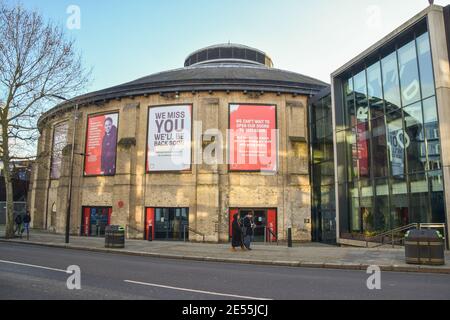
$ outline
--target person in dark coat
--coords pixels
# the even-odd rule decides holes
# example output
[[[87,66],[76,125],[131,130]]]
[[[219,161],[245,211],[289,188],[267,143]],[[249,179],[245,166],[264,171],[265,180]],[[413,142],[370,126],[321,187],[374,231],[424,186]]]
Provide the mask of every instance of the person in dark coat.
[[[243,221],[244,233],[244,244],[247,250],[252,250],[250,247],[253,236],[253,232],[254,226],[252,213],[250,212],[249,212]]]
[[[27,233],[27,241],[29,238],[29,231],[31,220],[31,216],[29,212],[30,211],[27,211],[25,217],[24,215],[23,221],[26,233]]]
[[[233,215],[232,230],[232,246],[231,250],[235,252],[237,247],[241,247],[242,250],[245,250],[243,243],[242,229],[240,223],[239,224],[238,214]]]
[[[114,175],[116,170],[115,166],[116,158],[117,129],[113,124],[113,118],[107,117],[104,124],[105,130],[105,134],[103,138],[102,145],[101,166],[101,170],[104,175]]]
[[[16,227],[16,231],[21,238],[22,236],[22,226],[23,220],[21,215],[20,214],[16,216],[15,221]]]

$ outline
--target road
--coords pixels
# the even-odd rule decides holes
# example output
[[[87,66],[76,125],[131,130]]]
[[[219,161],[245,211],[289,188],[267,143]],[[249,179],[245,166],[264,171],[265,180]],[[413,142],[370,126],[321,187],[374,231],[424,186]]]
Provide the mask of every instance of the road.
[[[395,299],[450,299],[450,275],[382,272],[381,277],[382,290],[368,290],[366,283],[369,275],[362,271],[295,268],[200,262],[162,259],[114,254],[109,254],[7,243],[0,243],[0,299],[8,299],[70,300],[74,299],[89,300],[109,299],[118,300],[128,299],[139,300],[244,300],[269,299],[282,300],[323,299],[327,300],[342,299],[362,299],[366,300]],[[79,265],[81,272],[81,290],[69,290],[65,284],[69,276],[65,271],[71,265]]]

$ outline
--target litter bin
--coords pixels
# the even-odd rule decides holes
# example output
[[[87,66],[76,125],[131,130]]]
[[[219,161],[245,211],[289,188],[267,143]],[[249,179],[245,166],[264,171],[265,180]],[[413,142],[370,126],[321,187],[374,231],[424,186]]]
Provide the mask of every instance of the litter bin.
[[[408,231],[405,237],[405,249],[406,263],[410,264],[427,265],[445,265],[445,254],[444,256],[445,246],[442,235],[437,230],[416,230],[418,229]]]
[[[114,226],[107,226],[105,229],[105,247],[108,248],[124,248],[125,246],[125,231],[123,227],[112,225]]]

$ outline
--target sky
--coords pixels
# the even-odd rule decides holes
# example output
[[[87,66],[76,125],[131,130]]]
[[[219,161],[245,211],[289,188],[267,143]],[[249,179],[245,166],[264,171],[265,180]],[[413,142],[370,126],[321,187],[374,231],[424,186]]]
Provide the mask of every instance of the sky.
[[[185,58],[193,51],[211,45],[230,42],[247,45],[264,51],[272,58],[275,67],[307,75],[329,83],[331,73],[428,6],[428,0],[209,0],[20,0],[25,7],[39,11],[45,18],[64,26],[68,37],[76,39],[76,45],[82,54],[85,66],[93,69],[92,82],[87,91],[94,91],[124,83],[154,73],[183,67]],[[450,0],[436,0],[435,4],[444,5],[450,4]],[[5,0],[11,5],[17,0]]]

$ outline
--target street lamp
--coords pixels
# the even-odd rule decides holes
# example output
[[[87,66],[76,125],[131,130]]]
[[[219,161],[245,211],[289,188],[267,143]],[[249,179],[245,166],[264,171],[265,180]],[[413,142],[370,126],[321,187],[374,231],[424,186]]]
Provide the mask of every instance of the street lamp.
[[[68,205],[67,204],[66,219],[65,242],[67,244],[69,243],[70,227],[70,216],[71,206],[72,190],[73,172],[74,160],[74,156],[76,129],[76,122],[77,118],[78,108],[79,106],[77,101],[75,104],[75,113],[73,121],[73,129],[72,140],[71,153],[70,168],[69,189],[67,201]],[[63,97],[62,96],[52,95],[53,97],[66,101],[66,102],[70,102],[70,100]]]

